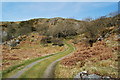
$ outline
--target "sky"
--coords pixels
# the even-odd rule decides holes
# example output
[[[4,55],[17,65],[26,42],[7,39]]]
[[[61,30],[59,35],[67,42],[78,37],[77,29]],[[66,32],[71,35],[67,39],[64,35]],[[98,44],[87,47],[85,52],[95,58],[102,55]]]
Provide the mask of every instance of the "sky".
[[[1,17],[0,21],[19,21],[32,19],[37,18],[50,18],[59,17],[68,18],[72,18],[76,19],[81,20],[88,17],[95,18],[99,18],[100,16],[104,16],[112,12],[116,12],[118,9],[118,2],[2,2],[2,19]]]
[[[119,2],[119,0],[0,0],[3,2]]]

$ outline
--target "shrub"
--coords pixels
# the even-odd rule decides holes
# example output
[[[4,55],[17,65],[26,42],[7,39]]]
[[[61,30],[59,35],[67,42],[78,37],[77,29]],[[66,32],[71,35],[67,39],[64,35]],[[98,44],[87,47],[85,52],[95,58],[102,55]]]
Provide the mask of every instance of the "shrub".
[[[62,40],[58,38],[53,38],[52,41],[53,45],[64,46],[64,44]]]
[[[44,37],[41,39],[41,43],[45,44],[53,42],[50,40],[53,38],[49,37]]]

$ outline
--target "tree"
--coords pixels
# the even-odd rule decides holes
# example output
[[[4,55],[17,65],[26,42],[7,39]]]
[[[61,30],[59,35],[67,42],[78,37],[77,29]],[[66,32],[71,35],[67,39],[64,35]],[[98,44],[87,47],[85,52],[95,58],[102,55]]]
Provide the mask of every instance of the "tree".
[[[65,21],[60,21],[58,22],[53,26],[48,29],[48,34],[51,36],[61,38],[59,37],[64,37],[64,38],[68,36],[73,36],[77,34],[77,30],[75,26],[77,25],[73,22],[69,22],[71,21],[63,20]]]
[[[84,25],[83,32],[88,40],[87,42],[89,43],[92,48],[93,43],[96,42],[98,34],[98,30],[99,31],[97,26],[96,25],[95,21],[91,21],[89,22],[84,22]]]

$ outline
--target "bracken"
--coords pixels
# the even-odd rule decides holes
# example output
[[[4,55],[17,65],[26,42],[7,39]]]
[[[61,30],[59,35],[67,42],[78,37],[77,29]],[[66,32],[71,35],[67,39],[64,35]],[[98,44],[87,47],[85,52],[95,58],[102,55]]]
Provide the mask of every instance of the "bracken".
[[[71,56],[66,58],[61,61],[61,64],[68,66],[77,65],[75,64],[79,61],[83,64],[81,65],[85,64],[81,62],[85,62],[85,60],[92,60],[90,61],[95,62],[97,61],[92,59],[92,58],[97,57],[97,60],[106,60],[110,58],[112,58],[113,52],[112,53],[112,48],[107,47],[105,43],[103,41],[99,41],[95,43],[94,43],[93,47],[86,47],[85,44],[81,43],[77,44],[79,45],[79,49]]]

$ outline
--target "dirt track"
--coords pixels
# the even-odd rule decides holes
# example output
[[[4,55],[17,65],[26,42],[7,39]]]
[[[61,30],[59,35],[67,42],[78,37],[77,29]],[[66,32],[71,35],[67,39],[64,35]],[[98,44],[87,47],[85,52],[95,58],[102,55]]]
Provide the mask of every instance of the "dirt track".
[[[54,78],[54,73],[55,67],[57,63],[57,62],[70,55],[70,54],[67,55],[61,58],[54,61],[48,66],[47,67],[43,75],[44,78]],[[38,63],[51,57],[53,56],[51,56],[43,59],[41,59],[30,64],[25,67],[21,70],[16,73],[16,74],[9,78],[18,78],[25,72],[31,68]],[[71,50],[71,48],[69,48],[65,51],[70,50]],[[74,49],[72,52],[76,49],[73,47]]]

